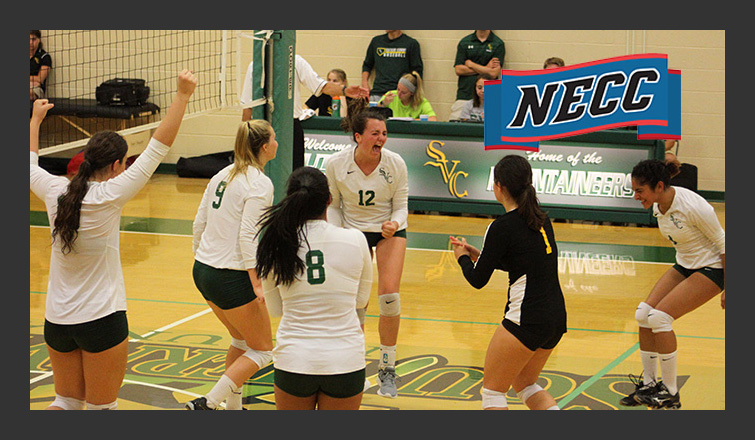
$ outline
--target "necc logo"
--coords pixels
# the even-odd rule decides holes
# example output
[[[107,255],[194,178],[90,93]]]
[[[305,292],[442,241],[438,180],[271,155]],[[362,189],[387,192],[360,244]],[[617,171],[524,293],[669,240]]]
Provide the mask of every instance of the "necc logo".
[[[501,80],[485,81],[485,149],[513,149],[538,150],[540,141],[560,138],[618,127],[638,126],[638,139],[680,139],[681,97],[681,71],[668,69],[668,56],[663,54],[642,54],[607,59],[549,70],[515,71],[503,69]]]

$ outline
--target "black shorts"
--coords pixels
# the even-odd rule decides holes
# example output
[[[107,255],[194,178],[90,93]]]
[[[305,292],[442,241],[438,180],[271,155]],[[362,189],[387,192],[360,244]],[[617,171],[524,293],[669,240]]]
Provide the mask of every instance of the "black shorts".
[[[550,325],[539,325],[521,326],[505,318],[501,324],[524,345],[531,351],[535,351],[540,348],[545,349],[553,349],[560,341],[565,331],[564,326]]]
[[[294,373],[274,368],[274,384],[283,391],[294,396],[303,398],[311,396],[319,392],[321,392],[332,398],[347,398],[355,396],[363,392],[366,376],[365,369],[363,369],[348,373],[331,375],[313,375]]]
[[[86,323],[67,325],[55,324],[45,320],[44,327],[44,334],[45,342],[55,351],[67,353],[79,349],[92,353],[102,352],[123,342],[128,336],[128,323],[125,311],[119,311],[107,316]]]
[[[195,260],[193,268],[193,278],[197,288],[206,300],[215,304],[221,309],[226,310],[235,308],[246,304],[256,299],[256,295],[253,290],[251,280],[247,271],[229,269],[218,269]]]
[[[369,248],[375,247],[378,243],[380,241],[384,239],[381,232],[363,232],[363,233],[367,239]],[[398,237],[406,238],[407,236],[406,229],[402,229],[395,232],[393,236]]]
[[[705,267],[698,269],[688,269],[678,264],[674,264],[673,268],[681,274],[686,278],[692,275],[693,273],[698,272],[710,279],[712,281],[723,291],[725,287],[724,269],[719,269],[715,268]]]

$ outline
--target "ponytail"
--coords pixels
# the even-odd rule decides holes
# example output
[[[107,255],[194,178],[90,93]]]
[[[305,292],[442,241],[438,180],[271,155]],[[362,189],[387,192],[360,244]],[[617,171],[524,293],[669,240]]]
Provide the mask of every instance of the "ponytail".
[[[340,127],[346,132],[351,132],[354,140],[356,142],[355,133],[364,134],[368,120],[375,119],[384,122],[386,119],[382,113],[368,106],[367,102],[363,99],[353,99],[348,102],[348,116],[341,119]]]
[[[288,179],[286,196],[277,204],[266,209],[259,221],[259,241],[257,249],[257,273],[260,278],[272,277],[276,285],[291,285],[305,269],[305,262],[297,255],[303,242],[307,243],[305,228],[307,221],[324,217],[330,196],[327,178],[319,169],[304,166],[296,169]]]
[[[546,214],[541,208],[537,197],[535,189],[532,184],[528,184],[516,200],[518,205],[518,210],[521,216],[524,217],[526,223],[529,228],[535,231],[539,231],[543,225],[545,221]]]
[[[263,171],[263,165],[259,158],[262,148],[270,142],[274,133],[271,125],[266,119],[258,120],[256,119],[243,122],[238,126],[234,146],[234,163],[227,178],[229,183],[238,175],[246,173],[247,168],[251,166]]]
[[[76,174],[72,179],[66,191],[59,197],[53,225],[52,238],[54,243],[58,236],[62,241],[62,251],[64,255],[73,251],[73,246],[78,234],[82,202],[89,189],[89,182],[95,174],[108,167],[116,161],[125,161],[128,148],[127,142],[117,133],[110,131],[103,131],[94,134],[89,140],[85,149],[84,158]]]
[[[494,169],[494,182],[507,188],[508,192],[515,200],[518,206],[517,211],[523,218],[529,228],[538,232],[545,222],[546,215],[540,206],[535,189],[532,184],[532,170],[530,165],[526,158],[518,155],[508,155],[501,159],[496,165]]]

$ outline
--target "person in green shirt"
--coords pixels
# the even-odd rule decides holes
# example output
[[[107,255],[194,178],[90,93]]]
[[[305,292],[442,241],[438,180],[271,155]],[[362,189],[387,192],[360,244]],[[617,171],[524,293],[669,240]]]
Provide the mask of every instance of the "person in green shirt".
[[[502,66],[504,62],[505,52],[504,42],[490,30],[476,30],[461,39],[458,44],[454,65],[455,72],[458,77],[456,100],[452,106],[449,120],[458,120],[462,109],[466,102],[471,101],[475,95],[475,86],[477,75],[482,74],[487,74],[493,79],[500,78]]]
[[[362,66],[362,87],[370,89],[370,100],[373,101],[378,99],[387,92],[393,89],[402,75],[414,71],[423,76],[423,64],[420,51],[420,45],[417,40],[405,34],[400,30],[386,30],[384,34],[375,36],[370,42]],[[369,79],[374,70],[374,75],[372,88],[369,84]]]
[[[393,112],[393,117],[410,117],[414,119],[420,119],[420,116],[427,115],[429,121],[437,121],[437,116],[428,100],[424,97],[423,86],[423,82],[418,72],[414,71],[404,75],[399,79],[396,89],[385,93],[378,103],[378,107],[385,107],[390,108]]]

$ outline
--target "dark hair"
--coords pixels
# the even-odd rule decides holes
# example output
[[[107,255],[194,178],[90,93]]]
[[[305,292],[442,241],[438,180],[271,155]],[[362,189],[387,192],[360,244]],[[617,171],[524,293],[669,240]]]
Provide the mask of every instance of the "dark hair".
[[[82,202],[89,188],[89,180],[99,171],[111,165],[116,161],[125,161],[128,149],[128,145],[123,137],[112,131],[102,131],[94,134],[90,139],[85,147],[83,160],[79,167],[77,174],[73,177],[66,190],[58,199],[57,209],[52,234],[53,243],[58,236],[62,241],[62,252],[66,254],[71,252],[75,241],[78,235]]]
[[[480,100],[480,98],[476,92],[476,86],[477,82],[481,79],[487,80],[491,80],[493,79],[490,75],[486,73],[482,73],[482,74],[477,75],[475,82],[475,92],[473,95],[473,105],[474,107],[478,107],[482,104]]]
[[[316,168],[305,166],[293,171],[288,180],[286,196],[278,203],[266,209],[258,223],[259,227],[256,270],[259,277],[263,279],[273,274],[275,284],[290,284],[305,270],[305,262],[297,255],[303,241],[308,244],[305,234],[304,228],[307,221],[323,217],[328,205],[330,194],[327,178],[324,173]]]
[[[367,102],[363,99],[353,99],[348,102],[348,116],[341,119],[341,128],[347,132],[352,132],[352,137],[356,143],[355,133],[363,134],[368,120],[373,119],[384,121],[386,120],[385,116],[379,111],[367,106]]]
[[[546,214],[540,207],[534,187],[532,185],[532,169],[527,159],[522,156],[516,155],[506,155],[496,165],[494,169],[494,182],[502,186],[506,187],[509,193],[516,201],[518,206],[517,211],[524,219],[528,227],[538,232],[543,225],[545,220]]]
[[[640,185],[647,185],[654,189],[659,182],[663,182],[664,188],[668,188],[670,185],[671,176],[678,171],[678,165],[671,162],[666,162],[656,159],[648,159],[640,162],[634,166],[631,174],[631,178],[637,180]]]
[[[30,35],[34,35],[37,39],[40,39],[40,42],[38,46],[38,49],[42,49],[43,48],[43,44],[41,41],[42,36],[41,34],[41,30],[30,30]]]

